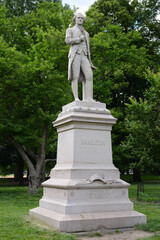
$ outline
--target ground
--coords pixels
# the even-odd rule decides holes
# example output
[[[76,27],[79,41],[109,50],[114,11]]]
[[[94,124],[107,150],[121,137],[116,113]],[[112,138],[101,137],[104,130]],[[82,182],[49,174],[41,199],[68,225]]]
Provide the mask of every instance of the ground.
[[[99,236],[95,237],[97,236],[90,238],[92,237],[85,237],[85,236],[80,239],[83,240],[135,240],[139,238],[143,238],[152,236],[154,234],[152,233],[136,230],[132,230],[134,231],[128,231],[115,233],[111,233],[105,234],[102,236],[101,237]]]

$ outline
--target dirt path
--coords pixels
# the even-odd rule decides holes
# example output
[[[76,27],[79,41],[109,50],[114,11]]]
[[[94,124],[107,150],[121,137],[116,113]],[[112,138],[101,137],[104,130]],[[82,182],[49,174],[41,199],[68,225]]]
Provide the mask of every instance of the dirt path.
[[[153,235],[153,233],[146,232],[137,230],[132,230],[134,231],[128,231],[120,233],[114,233],[106,234],[101,237],[81,237],[81,240],[135,240],[139,238],[145,238],[149,237]]]

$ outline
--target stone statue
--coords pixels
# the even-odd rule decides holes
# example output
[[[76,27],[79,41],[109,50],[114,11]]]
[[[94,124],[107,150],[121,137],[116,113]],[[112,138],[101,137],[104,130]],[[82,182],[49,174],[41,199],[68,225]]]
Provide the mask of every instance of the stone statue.
[[[83,26],[82,26],[85,20],[85,17],[80,13],[78,13],[74,18],[75,26],[72,28],[67,29],[66,34],[66,44],[70,45],[69,57],[68,76],[68,80],[72,80],[72,90],[75,100],[79,101],[78,92],[78,83],[79,81],[83,83],[83,101],[94,102],[93,97],[93,73],[92,69],[96,69],[93,65],[90,58],[89,39],[89,33],[84,30]]]

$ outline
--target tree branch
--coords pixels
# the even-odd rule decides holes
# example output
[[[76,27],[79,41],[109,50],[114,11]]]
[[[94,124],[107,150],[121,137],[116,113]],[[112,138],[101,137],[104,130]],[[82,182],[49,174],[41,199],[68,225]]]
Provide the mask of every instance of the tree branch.
[[[45,161],[45,165],[47,162],[52,162],[50,161],[55,162],[58,160],[56,159],[46,159]]]
[[[25,146],[23,146],[24,149],[26,153],[36,161],[37,164],[38,159],[38,155],[37,155],[33,152],[31,150],[27,150]]]
[[[21,157],[25,162],[30,172],[30,174],[35,174],[35,170],[33,165],[31,161],[26,154],[23,148],[14,138],[15,137],[7,137],[7,139],[11,142],[18,152]]]
[[[109,72],[100,78],[99,80],[101,80],[108,76],[111,72],[110,70]]]

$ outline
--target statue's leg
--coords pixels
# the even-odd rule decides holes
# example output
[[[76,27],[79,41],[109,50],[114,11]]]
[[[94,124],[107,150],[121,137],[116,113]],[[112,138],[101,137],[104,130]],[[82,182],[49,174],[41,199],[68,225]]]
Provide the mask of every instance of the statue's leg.
[[[72,90],[75,101],[78,100],[79,102],[78,91],[78,81],[80,73],[80,66],[81,58],[80,54],[75,54],[75,56],[72,63],[72,74],[73,78],[72,83]]]
[[[93,99],[93,78],[88,78],[87,80],[86,78],[85,86],[86,100],[87,101],[93,101],[91,102],[95,101]]]
[[[77,101],[78,100],[79,102],[78,91],[78,79],[73,79],[72,82],[72,90],[75,101]]]
[[[83,101],[87,101],[87,99],[86,94],[87,96],[86,91],[86,81],[83,81],[82,83],[83,91],[82,89],[83,97]]]
[[[92,70],[88,59],[87,56],[83,55],[82,61],[81,63],[81,67],[85,77],[85,81],[83,83],[83,100],[86,101],[93,101],[91,102],[95,101],[93,99],[93,72]]]

